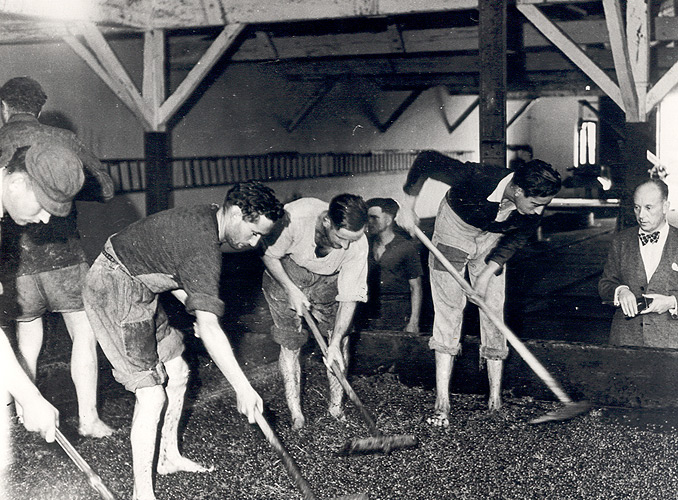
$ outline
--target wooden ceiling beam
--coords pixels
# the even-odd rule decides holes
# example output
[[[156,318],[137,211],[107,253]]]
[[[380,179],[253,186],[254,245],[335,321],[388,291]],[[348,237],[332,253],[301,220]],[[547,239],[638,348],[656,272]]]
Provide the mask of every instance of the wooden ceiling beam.
[[[244,28],[244,25],[232,24],[224,27],[222,31],[173,93],[160,107],[158,111],[158,119],[160,123],[166,123],[185,102],[206,76],[216,63],[232,45]]]
[[[634,120],[627,117],[627,121],[636,121],[643,122],[647,121],[647,114],[651,109],[646,108],[646,97],[650,82],[650,49],[649,26],[649,12],[647,0],[626,0],[626,28],[629,59],[634,78],[638,103],[638,117]],[[620,0],[615,0],[618,4]]]
[[[64,0],[52,2],[54,7],[46,8],[50,4],[44,0],[1,0],[0,13],[54,19],[74,20],[131,27],[143,30],[162,29],[194,28],[232,24],[253,24],[352,18],[464,10],[477,8],[477,0],[331,0],[306,0],[298,2],[283,2],[279,0],[208,0]]]
[[[519,11],[557,47],[571,60],[622,109],[624,109],[624,104],[620,90],[616,83],[584,53],[582,49],[575,43],[553,23],[536,7],[522,2],[517,5]]]
[[[297,127],[311,112],[315,107],[334,87],[338,80],[338,78],[329,79],[321,84],[313,93],[303,106],[295,112],[290,122],[285,126],[288,133],[293,132]]]
[[[633,71],[629,56],[629,47],[627,41],[626,32],[621,8],[619,0],[603,0],[603,4],[606,16],[607,28],[609,35],[619,88],[620,89],[627,121],[645,121],[640,119],[640,115],[639,96],[637,92]]]
[[[152,123],[153,112],[144,100],[139,91],[126,70],[96,25],[89,23],[83,23],[76,29],[84,38],[92,51],[98,59],[105,70],[113,79],[117,79],[120,85],[129,95],[135,106],[145,118],[145,122]]]
[[[165,45],[166,39],[164,30],[152,30],[144,33],[143,66],[143,79],[142,90],[143,98],[153,112],[152,130],[160,132],[166,130],[166,123],[163,122],[158,112],[166,97],[166,52]]]
[[[71,35],[64,36],[64,40],[121,100],[140,121],[143,127],[148,130],[152,128],[153,114],[145,102],[124,68],[96,26],[90,23],[82,23],[73,28]],[[76,36],[82,36],[88,45],[82,43]]]
[[[86,45],[81,42],[76,36],[68,35],[62,38],[71,48],[94,72],[124,104],[138,118],[145,128],[150,128],[151,124],[147,117],[141,110],[137,108],[134,101],[118,79],[113,78],[100,63],[99,61],[89,49]]]

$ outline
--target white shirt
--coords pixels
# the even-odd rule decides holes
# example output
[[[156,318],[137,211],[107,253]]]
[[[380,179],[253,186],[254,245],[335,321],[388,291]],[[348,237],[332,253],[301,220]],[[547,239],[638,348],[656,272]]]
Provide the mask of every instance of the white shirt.
[[[503,200],[503,195],[514,174],[512,173],[503,178],[499,183],[495,189],[487,198],[487,201],[499,203],[500,205],[495,221],[501,222],[507,219],[512,211],[516,209],[516,205],[508,200]]]
[[[639,243],[641,255],[646,274],[647,280],[649,282],[657,268],[662,256],[663,250],[668,236],[669,228],[668,224],[666,222],[658,229],[659,233],[659,240],[655,243],[648,243],[644,245],[640,242]],[[639,233],[649,234],[639,229]]]

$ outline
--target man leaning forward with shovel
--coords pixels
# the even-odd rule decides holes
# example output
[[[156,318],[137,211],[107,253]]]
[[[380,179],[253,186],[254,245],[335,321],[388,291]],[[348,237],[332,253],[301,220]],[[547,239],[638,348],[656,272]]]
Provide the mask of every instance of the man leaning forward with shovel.
[[[488,304],[495,316],[503,318],[505,291],[504,265],[529,239],[537,230],[544,210],[561,188],[560,174],[548,164],[540,160],[532,160],[512,171],[500,166],[482,166],[471,162],[464,163],[434,151],[424,151],[417,156],[409,172],[403,190],[407,196],[398,223],[414,235],[418,218],[415,212],[415,204],[425,181],[430,178],[446,183],[450,186],[438,209],[432,242],[460,273],[468,272],[474,293]],[[427,420],[432,425],[447,427],[449,423],[449,386],[455,357],[460,351],[462,319],[467,297],[459,283],[434,256],[430,255],[429,264],[432,295],[435,313],[432,337],[428,346],[435,351],[436,369],[436,398],[433,416]],[[508,356],[507,339],[491,320],[481,311],[480,316],[481,347],[479,356],[486,361],[490,391],[488,407],[492,412],[501,408],[501,384],[503,361]]]

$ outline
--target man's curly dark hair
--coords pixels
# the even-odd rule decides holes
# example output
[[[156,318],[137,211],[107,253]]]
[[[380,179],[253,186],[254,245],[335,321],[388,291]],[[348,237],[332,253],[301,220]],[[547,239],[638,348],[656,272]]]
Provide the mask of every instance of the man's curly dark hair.
[[[47,99],[47,96],[38,82],[29,77],[16,77],[9,80],[0,88],[0,99],[3,101],[15,111],[28,112],[38,116]]]
[[[273,190],[256,181],[246,181],[234,185],[228,192],[224,201],[224,206],[230,206],[237,205],[241,210],[243,215],[243,219],[249,222],[255,222],[263,215],[273,222],[275,222],[283,217],[285,213],[282,203],[277,199]]]

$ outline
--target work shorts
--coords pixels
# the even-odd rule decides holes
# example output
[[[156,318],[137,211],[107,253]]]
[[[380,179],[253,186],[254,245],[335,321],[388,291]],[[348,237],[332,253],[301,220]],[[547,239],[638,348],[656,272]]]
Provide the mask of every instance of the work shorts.
[[[284,257],[281,262],[289,277],[306,296],[311,304],[311,312],[316,318],[320,332],[325,336],[329,336],[329,332],[333,329],[338,307],[336,299],[338,292],[337,284],[338,274],[328,276],[316,274],[298,265],[290,257]],[[263,292],[271,313],[274,324],[271,329],[272,338],[278,344],[290,350],[300,349],[308,340],[308,330],[302,325],[302,320],[290,306],[286,290],[266,271],[263,276],[262,283]]]
[[[15,298],[16,302],[15,319],[20,322],[28,322],[43,316],[46,312],[65,313],[83,311],[84,307],[82,297],[82,289],[89,266],[86,262],[71,266],[29,275],[18,276],[15,280]],[[8,294],[12,293],[8,289]]]
[[[169,325],[167,316],[158,302],[158,296],[139,280],[129,274],[126,268],[117,259],[108,242],[103,253],[96,259],[88,273],[83,293],[85,309],[100,346],[112,366],[114,378],[132,392],[142,388],[165,384],[167,377],[163,363],[180,356],[184,350],[183,333]]]

